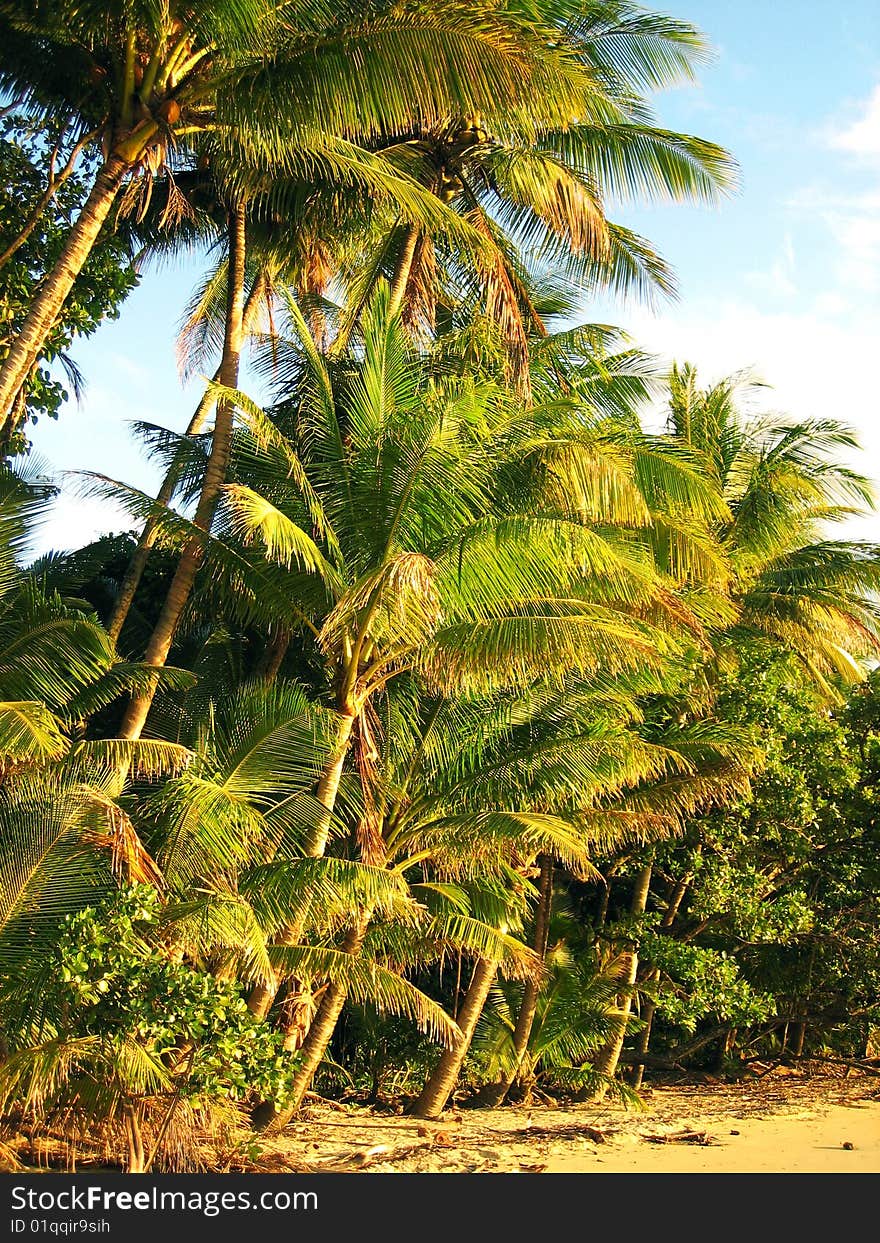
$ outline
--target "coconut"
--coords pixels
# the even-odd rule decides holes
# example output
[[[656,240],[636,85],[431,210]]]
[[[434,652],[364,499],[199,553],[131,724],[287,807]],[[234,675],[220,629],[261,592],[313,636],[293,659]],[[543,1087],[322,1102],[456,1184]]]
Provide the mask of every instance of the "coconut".
[[[157,115],[169,125],[173,125],[177,123],[181,114],[180,106],[175,99],[171,98],[163,101],[159,106],[157,110]]]

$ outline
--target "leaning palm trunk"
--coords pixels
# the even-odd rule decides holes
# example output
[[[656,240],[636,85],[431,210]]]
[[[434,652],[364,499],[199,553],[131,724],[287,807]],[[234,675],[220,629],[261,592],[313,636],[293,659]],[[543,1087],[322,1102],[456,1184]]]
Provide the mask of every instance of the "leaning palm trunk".
[[[411,1111],[417,1117],[429,1119],[438,1117],[445,1107],[456,1085],[462,1064],[471,1044],[476,1027],[498,970],[498,963],[494,960],[479,958],[457,1020],[461,1033],[451,1049],[445,1050]]]
[[[299,1108],[332,1039],[347,996],[347,990],[342,983],[330,983],[327,988],[300,1051],[300,1065],[291,1092],[284,1109],[274,1114],[270,1123],[273,1130],[280,1130],[287,1124]],[[341,946],[342,952],[353,956],[360,952],[369,926],[370,912],[364,911],[348,932]],[[255,1124],[259,1125],[260,1119],[255,1115]]]
[[[318,784],[316,798],[322,809],[307,837],[304,852],[305,857],[322,858],[325,852],[345,760],[349,751],[355,720],[354,712],[343,712],[339,718],[339,724],[334,749]],[[279,981],[272,979],[253,987],[248,1000],[248,1009],[261,1020],[266,1018],[279,988]],[[282,929],[278,939],[278,945],[287,946],[296,944],[301,940],[305,923],[304,916],[292,920]]]
[[[616,1072],[622,1050],[632,1004],[632,992],[637,978],[638,964],[638,952],[636,944],[631,944],[620,957],[620,980],[627,990],[621,992],[619,1003],[620,1014],[609,1038],[595,1059],[595,1070],[607,1080],[611,1079]],[[641,870],[636,879],[630,907],[630,914],[635,918],[645,913],[652,872],[652,864],[648,863]],[[608,1088],[600,1088],[596,1094],[600,1098],[604,1096]]]
[[[494,1106],[502,1104],[513,1086],[522,1076],[541,989],[541,983],[531,978],[526,980],[513,1034],[514,1060],[509,1071],[488,1094],[488,1103]],[[542,964],[546,961],[552,900],[553,864],[551,857],[544,855],[541,859],[539,898],[535,916],[533,947]]]
[[[130,168],[129,162],[114,153],[107,161],[98,174],[91,192],[77,220],[70,230],[60,255],[53,269],[40,286],[22,326],[12,341],[0,371],[0,431],[4,431],[13,418],[18,393],[40,354],[76,279],[86,262]]]
[[[357,713],[352,709],[344,709],[340,714],[337,735],[332,755],[317,787],[316,798],[322,809],[306,838],[304,853],[309,858],[321,858],[325,853],[343,769],[350,747]]]
[[[126,620],[158,534],[159,526],[156,517],[150,515],[145,524],[122,581],[113,612],[107,626],[108,633],[113,642],[117,641]],[[254,321],[268,284],[265,271],[260,271],[244,306],[242,322],[242,335],[248,332]],[[192,437],[202,432],[214,404],[211,388],[207,386],[186,429],[185,436]],[[157,509],[167,506],[172,498],[177,480],[176,462],[171,464],[156,498]],[[212,376],[212,383],[223,382],[223,361]]]
[[[412,269],[419,236],[419,227],[414,224],[410,224],[406,227],[403,237],[401,251],[397,261],[390,291],[388,311],[389,317],[393,316],[400,310],[403,303]]]
[[[237,388],[240,357],[242,349],[245,265],[245,208],[240,204],[229,215],[229,279],[223,357],[220,370],[222,383],[228,388]],[[204,543],[202,535],[192,537],[185,546],[144,657],[145,664],[163,667],[204,556]],[[208,534],[221,490],[225,481],[231,449],[234,418],[234,402],[224,398],[217,405],[212,442],[194,522],[199,531]],[[155,681],[149,690],[131,701],[122,723],[120,737],[132,740],[140,737],[157,688]]]

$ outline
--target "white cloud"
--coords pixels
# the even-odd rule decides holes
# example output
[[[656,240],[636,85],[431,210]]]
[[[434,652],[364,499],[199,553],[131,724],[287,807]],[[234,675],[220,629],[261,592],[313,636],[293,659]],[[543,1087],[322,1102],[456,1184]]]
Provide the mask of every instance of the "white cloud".
[[[880,289],[880,218],[854,212],[828,216],[828,224],[840,247],[844,266],[841,273],[844,283],[870,293]]]
[[[847,192],[837,187],[831,189],[814,185],[799,191],[788,199],[787,206],[803,220],[822,222],[836,245],[832,260],[836,266],[834,276],[841,292],[849,294],[874,294],[880,291],[880,186]]]
[[[776,299],[790,298],[797,294],[798,289],[795,277],[796,262],[793,242],[790,235],[786,235],[781,256],[765,271],[755,271],[745,274],[745,280],[751,287]]]
[[[880,85],[878,85],[865,103],[862,116],[846,127],[829,131],[828,137],[830,146],[864,158],[873,159],[880,157]]]
[[[834,183],[816,184],[800,191],[790,199],[789,206],[805,217],[823,221],[836,244],[838,260],[836,276],[842,292],[875,295],[880,291],[880,184],[876,180],[876,171],[880,166],[880,83],[861,105],[859,116],[845,125],[837,121],[828,122],[818,134],[826,149],[836,150],[849,157],[836,172]],[[853,182],[853,174],[858,175],[860,163],[863,177]]]
[[[832,318],[818,305],[790,312],[772,313],[742,298],[698,303],[658,316],[639,311],[628,317],[627,329],[639,344],[669,360],[694,362],[705,384],[749,367],[770,386],[763,401],[766,408],[794,418],[832,417],[855,428],[864,450],[852,459],[852,466],[880,483],[880,391],[876,383],[876,355],[880,332],[880,312],[850,318]],[[880,540],[880,514],[852,520],[839,530],[850,537]]]
[[[138,525],[122,507],[108,500],[77,497],[64,487],[52,503],[48,520],[39,531],[34,550],[36,555],[51,551],[68,551],[80,548],[104,534],[115,533],[132,529]]]
[[[824,316],[838,316],[845,315],[851,308],[850,302],[843,294],[836,291],[829,291],[820,294],[814,299],[813,309],[815,313]]]
[[[108,532],[133,529],[137,524],[121,506],[109,501],[81,497],[82,481],[76,478],[76,472],[93,472],[106,475],[147,491],[155,490],[161,478],[158,464],[149,462],[132,435],[128,420],[137,418],[149,422],[168,422],[151,403],[153,394],[148,384],[133,384],[129,377],[121,390],[102,384],[90,385],[82,408],[65,408],[58,421],[42,419],[32,434],[35,452],[54,464],[63,464],[63,472],[55,480],[61,490],[36,540],[36,551],[74,549]],[[122,357],[116,354],[111,361],[116,367]]]

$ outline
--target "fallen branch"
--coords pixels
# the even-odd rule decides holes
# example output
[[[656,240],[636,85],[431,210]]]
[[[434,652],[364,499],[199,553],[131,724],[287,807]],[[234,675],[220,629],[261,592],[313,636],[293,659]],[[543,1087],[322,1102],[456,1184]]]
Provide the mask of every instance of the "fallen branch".
[[[672,1143],[683,1144],[693,1144],[703,1146],[711,1146],[717,1143],[715,1138],[702,1131],[686,1130],[679,1132],[664,1134],[643,1134],[642,1139],[646,1142],[660,1144]]]
[[[806,1060],[847,1066],[871,1075],[880,1076],[880,1059],[851,1059],[821,1055],[813,1055]]]
[[[625,1065],[640,1065],[650,1069],[685,1070],[681,1063],[713,1041],[727,1032],[728,1026],[723,1024],[714,1027],[663,1055],[658,1055],[627,1050],[620,1054],[619,1062]]]

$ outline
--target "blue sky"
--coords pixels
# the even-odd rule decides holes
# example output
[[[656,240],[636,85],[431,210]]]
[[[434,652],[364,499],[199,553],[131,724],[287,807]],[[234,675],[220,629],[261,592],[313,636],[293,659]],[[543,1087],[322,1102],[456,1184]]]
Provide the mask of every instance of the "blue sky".
[[[584,318],[621,325],[639,343],[663,357],[693,360],[707,381],[750,366],[770,385],[765,404],[798,417],[833,416],[857,427],[865,449],[857,465],[880,480],[880,394],[876,362],[880,353],[880,9],[875,0],[846,0],[838,6],[813,0],[672,0],[662,8],[703,28],[717,51],[713,63],[701,71],[699,84],[670,91],[655,100],[661,123],[717,141],[733,152],[741,167],[740,192],[716,208],[623,205],[610,214],[649,237],[677,270],[680,298],[651,312],[637,305],[602,300],[584,305]],[[140,418],[182,430],[199,395],[196,385],[182,390],[177,374],[174,342],[180,311],[201,269],[197,256],[147,273],[120,316],[74,350],[89,385],[82,405],[34,429],[34,448],[53,472],[97,470],[147,489],[158,485],[158,475],[133,440],[126,421]],[[101,531],[125,529],[131,523],[108,503],[81,499],[67,482],[41,538],[42,547],[73,548]],[[850,523],[847,535],[880,540],[880,515]]]

